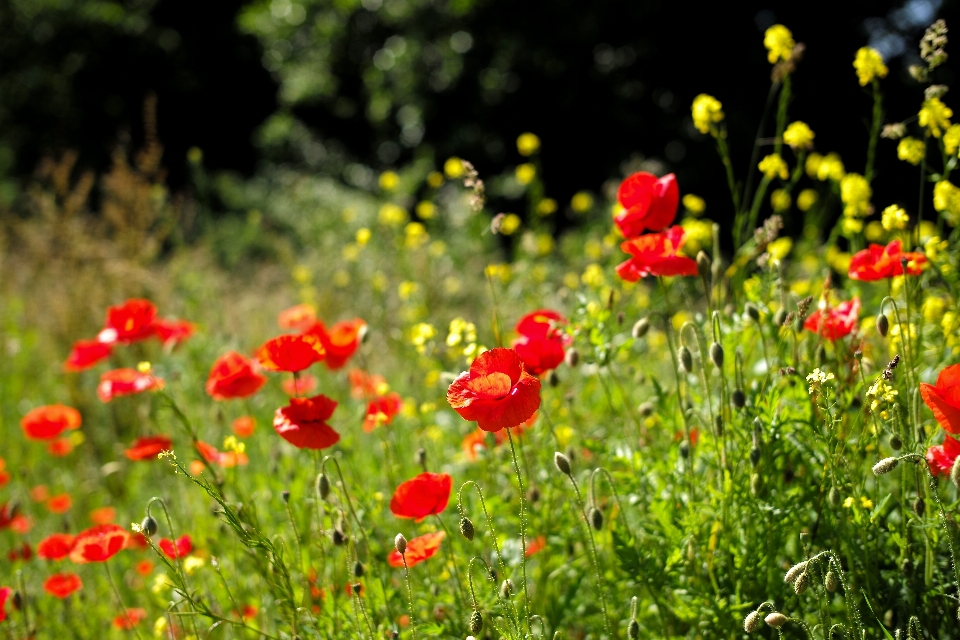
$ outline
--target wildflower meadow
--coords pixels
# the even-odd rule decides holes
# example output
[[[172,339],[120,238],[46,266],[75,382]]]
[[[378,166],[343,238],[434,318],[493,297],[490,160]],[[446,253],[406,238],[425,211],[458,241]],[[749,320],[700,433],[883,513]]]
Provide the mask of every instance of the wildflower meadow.
[[[361,193],[321,175],[284,170],[219,188],[250,207],[247,217],[220,223],[214,240],[193,243],[184,231],[193,211],[166,189],[152,99],[144,106],[144,134],[99,178],[77,171],[69,154],[45,162],[24,198],[31,215],[3,224],[0,248],[0,638],[488,639],[789,638],[844,640],[960,638],[960,567],[957,563],[960,474],[960,190],[951,174],[960,161],[960,128],[950,107],[947,24],[937,20],[914,46],[922,63],[909,68],[918,99],[912,111],[892,113],[883,106],[889,68],[878,50],[853,44],[842,64],[869,107],[853,115],[866,160],[841,157],[794,102],[806,48],[782,23],[767,27],[754,52],[769,63],[769,98],[754,141],[729,135],[723,95],[698,94],[688,109],[692,124],[728,191],[697,194],[654,163],[624,173],[606,196],[585,190],[560,203],[547,191],[536,130],[515,137],[515,167],[501,175],[482,175],[467,158],[422,159],[371,175],[376,187]],[[896,182],[896,201],[874,198],[880,157],[894,159],[911,179]],[[489,194],[515,193],[518,214],[493,209]],[[190,156],[198,184],[206,185],[200,149]],[[253,268],[242,257],[258,251],[271,257]]]

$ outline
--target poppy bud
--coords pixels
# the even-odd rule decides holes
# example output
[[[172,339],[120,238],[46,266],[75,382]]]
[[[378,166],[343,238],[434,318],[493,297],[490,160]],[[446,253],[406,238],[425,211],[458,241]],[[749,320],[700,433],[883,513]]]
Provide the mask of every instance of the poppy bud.
[[[353,594],[357,595],[357,597],[360,597],[362,589],[362,584],[358,582],[351,584]]]
[[[613,289],[611,289],[608,296],[607,305],[607,310],[612,310],[615,303],[616,297],[616,291]]]
[[[679,453],[681,457],[685,459],[689,457],[690,447],[689,440],[685,439],[679,444]]]
[[[838,577],[836,573],[833,569],[827,570],[824,580],[824,586],[827,591],[831,593],[836,592],[839,587],[839,581]]]
[[[950,474],[950,478],[954,485],[960,490],[960,458],[959,456],[952,466]]]
[[[874,465],[872,469],[873,473],[878,476],[885,474],[893,470],[898,465],[899,461],[897,458],[889,457],[881,460]]]
[[[794,583],[800,575],[806,571],[807,565],[807,561],[803,561],[791,567],[786,573],[784,577],[784,582],[788,584]]]
[[[824,345],[820,344],[817,348],[815,352],[815,362],[819,365],[823,365],[826,360],[826,351]]]
[[[148,537],[155,535],[158,529],[158,524],[155,518],[148,515],[142,520],[141,525],[141,530],[144,535]]]
[[[323,473],[318,475],[316,483],[316,490],[322,500],[326,500],[330,492],[330,485],[328,477]]]
[[[654,411],[654,405],[650,402],[642,402],[638,407],[638,413],[643,417],[649,417]]]
[[[711,261],[709,257],[702,249],[696,256],[696,262],[699,275],[705,279],[709,278],[710,274]]]
[[[617,315],[617,322],[618,326],[623,324],[625,317],[625,315],[623,311],[619,311]]]
[[[638,622],[636,619],[632,619],[628,625],[627,631],[629,640],[638,640],[640,632],[640,627]]]
[[[756,610],[749,613],[744,619],[743,626],[746,633],[751,633],[757,630],[760,625],[760,612]]]
[[[685,373],[691,373],[693,369],[693,364],[692,355],[689,349],[685,346],[681,345],[678,350],[678,359],[680,366],[680,370]]]
[[[859,349],[854,352],[854,358],[859,362],[862,360],[863,354],[862,350]]]
[[[575,348],[571,347],[566,351],[565,358],[565,362],[568,366],[572,368],[576,367],[579,363],[579,352]]]
[[[896,451],[900,450],[903,445],[901,438],[898,434],[895,433],[891,435],[889,440],[889,444],[892,449]]]
[[[467,540],[472,541],[474,537],[475,533],[475,529],[473,524],[471,520],[466,517],[462,517],[459,524],[459,529],[461,533]]]
[[[472,634],[478,634],[481,632],[483,625],[483,619],[481,614],[478,610],[474,610],[470,615],[469,624],[469,629]]]
[[[755,322],[759,322],[760,318],[760,314],[759,310],[755,304],[751,302],[747,302],[744,307],[744,311],[747,316]]]
[[[802,316],[796,315],[793,320],[793,330],[798,333],[802,332],[804,328],[804,319]]]
[[[285,504],[289,502],[290,495],[290,491],[288,490],[283,490],[281,496]]]
[[[723,436],[724,426],[723,418],[721,414],[717,414],[714,420],[715,424],[715,428],[717,436]]]
[[[750,480],[750,490],[752,495],[756,497],[760,495],[762,491],[762,481],[761,476],[757,473],[752,473]]]
[[[398,552],[402,555],[404,554],[407,546],[407,541],[402,533],[398,533],[395,538],[395,547]]]
[[[500,588],[500,592],[501,598],[506,599],[512,597],[514,590],[514,585],[511,579],[505,579],[502,583]]]
[[[787,314],[786,310],[782,306],[773,316],[772,321],[775,327],[780,328],[783,326],[786,320]]]
[[[560,380],[555,370],[551,370],[547,376],[547,380],[548,384],[552,387],[558,387]]]
[[[764,618],[764,622],[768,625],[772,627],[777,628],[781,627],[788,622],[788,618],[780,612],[774,612],[769,614]]]
[[[918,496],[913,503],[913,509],[915,513],[918,517],[923,517],[925,513],[925,502],[922,497]]]
[[[598,531],[602,529],[603,523],[603,515],[601,511],[595,507],[592,507],[589,513],[589,517],[590,523],[593,528]]]
[[[353,572],[354,576],[358,578],[363,577],[364,573],[364,566],[359,560],[354,563]]]
[[[335,546],[342,546],[346,541],[346,537],[344,533],[338,528],[334,528],[332,535],[332,541]]]
[[[841,501],[841,495],[839,490],[835,487],[831,487],[828,493],[828,501],[832,506],[836,507],[840,505]]]
[[[740,409],[744,408],[746,399],[743,390],[739,388],[735,388],[731,395],[731,399],[733,404],[735,408]]]
[[[650,326],[650,321],[646,318],[642,318],[636,322],[633,326],[632,330],[632,334],[634,338],[641,338],[645,336],[649,330]]]
[[[714,341],[709,348],[709,355],[711,360],[717,368],[722,369],[724,361],[724,351],[721,345]]]
[[[566,475],[571,476],[571,469],[570,462],[567,456],[559,452],[555,452],[554,461],[557,468],[560,472]]]
[[[797,578],[793,585],[794,590],[797,595],[802,595],[803,592],[805,592],[809,585],[810,579],[808,571],[803,571]]]
[[[889,321],[887,317],[881,312],[876,318],[876,328],[881,337],[886,337],[888,333],[889,329]]]
[[[750,461],[752,466],[756,467],[761,458],[762,453],[759,447],[754,446],[751,449],[749,456]]]
[[[426,450],[422,447],[416,451],[416,461],[418,465],[425,469],[426,469]]]
[[[532,487],[528,493],[527,498],[529,502],[534,503],[538,502],[540,498],[540,492],[536,487]]]

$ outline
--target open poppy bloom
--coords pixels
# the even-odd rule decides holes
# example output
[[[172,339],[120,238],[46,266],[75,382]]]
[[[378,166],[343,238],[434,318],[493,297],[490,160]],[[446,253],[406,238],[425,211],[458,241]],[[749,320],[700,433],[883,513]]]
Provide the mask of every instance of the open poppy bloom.
[[[274,419],[274,428],[279,435],[298,448],[321,449],[332,446],[339,441],[340,435],[326,422],[331,416],[339,403],[321,394],[310,398],[292,398],[288,406],[277,409]]]
[[[678,225],[661,232],[648,234],[626,240],[621,245],[621,249],[631,255],[631,258],[616,267],[617,274],[625,281],[634,282],[646,276],[689,276],[698,275],[697,262],[678,253],[685,240],[685,230]]]
[[[365,371],[358,369],[351,369],[348,374],[348,381],[351,387],[351,396],[356,399],[368,398],[385,394],[388,386],[384,377],[377,374],[371,374]]]
[[[926,454],[926,459],[929,465],[931,472],[935,475],[949,475],[960,453],[960,442],[953,438],[947,435],[941,445],[929,447]]]
[[[47,449],[49,454],[55,457],[64,457],[73,451],[74,446],[72,442],[69,438],[61,438],[48,442]]]
[[[172,440],[168,437],[162,436],[148,436],[137,439],[125,452],[127,458],[134,461],[138,461],[152,459],[156,459],[161,452],[171,450],[172,446]]]
[[[256,420],[251,416],[245,415],[237,418],[232,422],[231,427],[232,431],[237,437],[244,438],[251,436],[254,432],[256,428]]]
[[[74,541],[74,536],[69,534],[61,533],[55,533],[50,535],[40,542],[37,547],[37,556],[46,560],[57,560],[65,558],[70,554]]]
[[[915,252],[901,252],[901,240],[894,240],[885,247],[877,244],[870,244],[867,249],[862,250],[854,254],[851,259],[848,274],[851,279],[865,281],[874,281],[889,278],[903,274],[904,270],[901,262],[904,258],[908,261],[907,270],[908,275],[919,275],[922,271],[922,267],[927,261],[923,253]]]
[[[944,368],[939,374],[935,385],[920,383],[920,392],[924,401],[931,410],[941,427],[948,433],[955,435],[960,434],[960,363]]]
[[[152,303],[144,299],[130,299],[121,305],[109,307],[107,313],[104,329],[98,334],[97,339],[101,342],[108,344],[119,343],[128,344],[155,336],[154,322],[156,318],[157,310]]]
[[[416,537],[408,541],[404,554],[402,555],[396,550],[392,551],[388,556],[388,564],[393,567],[400,568],[404,566],[404,560],[406,560],[406,566],[411,567],[433,556],[439,550],[441,543],[445,536],[445,532],[439,531],[440,532],[430,533]]]
[[[372,432],[377,426],[390,424],[395,416],[401,411],[403,404],[401,396],[395,392],[390,392],[385,395],[376,398],[369,402],[363,425],[364,432]]]
[[[174,541],[167,538],[163,538],[159,541],[158,546],[165,555],[172,559],[182,558],[189,554],[193,548],[191,539],[189,535],[185,535]]]
[[[368,325],[361,319],[357,318],[352,320],[337,322],[328,330],[322,322],[318,321],[305,331],[305,335],[315,335],[319,340],[326,354],[325,364],[329,370],[337,370],[343,367],[358,349]]]
[[[164,345],[176,345],[191,337],[197,329],[193,323],[183,320],[169,320],[159,319],[154,321],[154,328],[155,334]]]
[[[646,230],[657,231],[664,229],[674,221],[679,202],[679,190],[674,173],[658,179],[654,174],[646,172],[636,172],[625,179],[618,188],[617,199],[624,211],[617,215],[614,220],[626,239],[637,237]]]
[[[82,588],[82,582],[79,576],[74,573],[59,573],[51,576],[45,581],[43,587],[48,594],[58,598],[63,599]]]
[[[447,508],[452,486],[452,479],[449,474],[424,472],[412,479],[401,483],[396,490],[390,502],[390,509],[395,516],[402,518],[414,518],[418,523],[430,515],[442,513]]]
[[[497,431],[518,426],[532,416],[540,406],[540,380],[525,371],[522,361],[514,350],[503,348],[495,348],[479,355],[473,362],[468,372],[463,372],[448,388],[447,401],[464,419],[477,422],[483,431]]]
[[[96,339],[91,340],[80,340],[75,342],[69,355],[63,366],[64,370],[74,372],[87,369],[110,356],[113,348],[111,344],[102,342]]]
[[[540,535],[529,542],[526,547],[525,557],[530,557],[532,556],[546,547],[546,536]]]
[[[113,619],[113,626],[119,630],[128,630],[132,629],[147,617],[147,612],[142,608],[127,608],[124,613],[117,616]]]
[[[281,383],[282,390],[289,396],[299,396],[308,394],[314,391],[317,386],[317,379],[313,376],[308,374],[304,374],[292,379],[288,378],[284,379]]]
[[[13,591],[10,587],[0,587],[0,623],[6,619],[6,612],[5,607],[7,599],[9,598]]]
[[[209,374],[206,384],[206,392],[215,400],[220,400],[249,397],[257,392],[266,382],[266,377],[257,372],[253,361],[234,351],[230,351],[216,360]]]
[[[278,316],[278,325],[284,329],[291,329],[303,331],[310,328],[317,321],[315,308],[309,304],[299,304],[282,311]]]
[[[48,510],[52,513],[60,514],[65,513],[71,509],[72,505],[72,499],[68,494],[64,493],[49,498],[46,504]]]
[[[142,373],[136,369],[128,368],[109,370],[102,375],[97,390],[97,395],[102,402],[109,402],[116,397],[131,395],[150,390],[162,389],[164,385],[164,380],[149,373]]]
[[[804,328],[819,334],[828,340],[835,341],[850,334],[858,323],[861,304],[857,296],[851,300],[843,302],[835,307],[825,309],[819,309],[807,317],[804,323]]]
[[[27,438],[34,440],[53,440],[65,431],[80,428],[82,421],[81,414],[75,408],[59,404],[36,407],[23,416],[21,420],[21,426]]]
[[[257,353],[257,358],[262,366],[269,371],[299,372],[324,359],[325,353],[318,337],[312,334],[303,334],[301,335],[283,335],[272,339],[263,344]]]
[[[128,534],[121,526],[113,524],[95,526],[82,532],[76,536],[70,555],[72,561],[79,564],[91,562],[102,562],[107,560],[123,549],[127,542]]]
[[[511,345],[523,362],[526,370],[531,374],[537,376],[559,366],[563,361],[565,354],[565,347],[569,346],[572,338],[559,329],[557,325],[566,324],[567,320],[557,312],[549,310],[538,310],[526,315],[517,323],[516,330],[521,336]]]

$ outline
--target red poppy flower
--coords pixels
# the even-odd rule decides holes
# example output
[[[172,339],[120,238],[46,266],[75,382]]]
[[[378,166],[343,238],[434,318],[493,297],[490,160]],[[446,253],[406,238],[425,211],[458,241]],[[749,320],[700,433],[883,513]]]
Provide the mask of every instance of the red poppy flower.
[[[252,435],[256,428],[256,420],[251,416],[245,415],[237,418],[232,422],[231,427],[233,432],[237,437],[246,438]]]
[[[47,446],[47,450],[49,454],[55,457],[64,457],[73,451],[74,446],[70,439],[66,438],[60,438],[49,442]]]
[[[928,449],[926,456],[931,472],[935,475],[949,475],[958,457],[960,457],[960,441],[957,440],[947,435],[941,445],[933,446]]]
[[[46,504],[48,510],[52,513],[61,514],[69,511],[72,506],[72,498],[67,494],[60,494],[50,498]]]
[[[102,402],[110,402],[113,398],[140,393],[149,390],[162,389],[164,385],[164,380],[149,373],[142,373],[135,369],[123,368],[105,372],[101,377],[96,393]]]
[[[308,304],[299,304],[284,310],[278,315],[278,324],[281,328],[286,329],[305,330],[312,326],[316,320],[316,312],[313,306]]]
[[[479,428],[464,437],[461,444],[465,455],[469,461],[476,460],[478,449],[487,448],[487,433]],[[533,426],[537,418],[538,414],[535,412],[528,420],[513,429],[514,436],[521,436],[525,430]],[[499,446],[508,440],[507,435],[503,430],[493,433],[494,445]]]
[[[313,376],[308,374],[303,374],[293,378],[286,378],[281,383],[282,390],[289,396],[300,396],[309,394],[316,389],[318,380]]]
[[[257,392],[266,382],[266,377],[257,372],[254,362],[234,351],[230,351],[216,360],[211,370],[206,383],[206,393],[217,400],[248,397]]]
[[[357,318],[352,320],[339,322],[331,326],[329,331],[321,321],[317,321],[310,328],[305,331],[304,335],[315,335],[319,340],[326,354],[325,364],[329,370],[336,370],[342,368],[359,347],[367,327],[366,323],[361,319]]]
[[[540,406],[540,381],[525,371],[522,361],[514,350],[502,348],[496,348],[479,355],[471,365],[469,372],[462,373],[448,388],[447,401],[464,419],[477,422],[479,427],[485,431],[496,431],[517,426],[532,416]]]
[[[850,334],[858,324],[861,304],[857,296],[851,300],[843,302],[835,307],[824,310],[819,309],[806,318],[804,324],[805,328],[821,335],[829,340],[835,341]]]
[[[149,543],[146,537],[143,533],[135,532],[129,532],[126,543],[124,545],[124,549],[144,550],[150,547]]]
[[[113,619],[113,626],[119,630],[128,630],[132,629],[147,617],[147,612],[142,608],[127,608],[124,613],[117,616]]]
[[[332,446],[339,441],[340,435],[326,422],[331,416],[339,403],[321,394],[310,398],[292,398],[288,406],[277,409],[274,419],[274,428],[279,435],[298,448],[321,449]]]
[[[452,486],[452,479],[450,475],[443,473],[434,473],[424,472],[412,479],[400,484],[396,490],[390,502],[390,509],[395,516],[402,518],[414,518],[418,523],[430,515],[442,513],[447,508]]]
[[[145,559],[141,560],[135,564],[135,571],[141,576],[145,577],[149,575],[153,572],[154,568],[154,564],[151,560]]]
[[[17,515],[17,510],[15,506],[8,503],[0,504],[0,530],[10,527],[14,519]]]
[[[924,401],[931,410],[941,427],[947,432],[955,435],[960,434],[960,363],[946,367],[939,373],[936,385],[932,385],[925,383],[920,383],[920,392]]]
[[[21,420],[21,426],[27,438],[35,440],[52,440],[65,431],[80,428],[82,421],[80,413],[74,408],[60,404],[36,407],[23,416]]]
[[[127,344],[146,339],[155,335],[154,323],[157,311],[155,306],[147,300],[141,299],[131,299],[118,306],[113,306],[108,309],[104,328],[98,335],[98,340],[106,344],[120,343]]]
[[[79,564],[91,562],[103,562],[114,556],[126,545],[129,535],[121,526],[113,524],[95,526],[80,533],[76,537],[70,555],[72,561]]]
[[[13,531],[21,535],[26,535],[30,530],[32,528],[33,522],[30,518],[22,514],[16,514],[9,523],[9,528]],[[25,557],[29,559],[29,556]]]
[[[87,369],[110,356],[113,348],[112,344],[102,342],[97,339],[91,340],[80,340],[74,343],[70,354],[62,367],[67,371],[75,372]]]
[[[324,359],[325,353],[318,337],[312,334],[304,334],[300,335],[283,335],[272,339],[263,344],[256,354],[260,363],[266,370],[273,371],[298,372]]]
[[[395,416],[401,411],[403,404],[401,396],[395,392],[390,392],[385,395],[379,397],[369,402],[363,425],[364,432],[372,432],[377,426],[390,424]]]
[[[10,587],[0,587],[0,623],[6,619],[6,614],[5,605],[8,598],[9,598],[13,591]]]
[[[40,542],[37,547],[37,555],[41,558],[47,560],[57,560],[65,558],[70,554],[74,540],[74,536],[69,534],[61,533],[55,533],[50,535]]]
[[[169,345],[173,346],[183,342],[192,336],[196,332],[196,327],[193,323],[183,320],[169,320],[159,319],[154,322],[154,330],[156,335],[164,345]]]
[[[137,439],[125,452],[126,457],[133,461],[156,459],[161,452],[171,450],[172,448],[172,440],[168,437],[162,436],[148,436]]]
[[[197,441],[196,447],[201,456],[211,464],[216,464],[225,468],[230,468],[239,465],[246,465],[249,461],[248,456],[242,452],[235,452],[231,451],[221,452],[214,446],[202,441]],[[203,471],[203,464],[196,460],[199,465],[193,475],[197,475]]]
[[[6,471],[4,471],[0,467],[0,487],[4,486],[9,482],[10,476]]]
[[[12,563],[20,560],[26,561],[31,559],[33,555],[33,552],[29,544],[25,542],[19,548],[15,548],[8,553],[8,558]]]
[[[625,241],[621,245],[622,250],[633,256],[616,267],[617,274],[624,280],[634,282],[646,276],[692,276],[698,273],[697,265],[695,261],[678,253],[685,239],[685,232],[682,227],[675,226],[661,232],[648,234]]]
[[[182,558],[189,554],[193,548],[191,539],[189,535],[185,535],[174,541],[167,538],[163,538],[159,541],[158,546],[165,555],[172,559]]]
[[[527,371],[533,375],[538,375],[555,368],[564,360],[565,348],[572,340],[557,325],[566,324],[567,320],[557,312],[549,310],[538,310],[526,315],[518,323],[515,330],[521,335],[513,344],[513,348],[521,358]]]
[[[646,230],[658,231],[673,223],[679,203],[679,191],[675,175],[670,174],[658,179],[655,175],[645,172],[637,172],[625,179],[618,189],[617,198],[624,211],[616,216],[614,220],[626,239],[632,238],[640,235]]]
[[[918,252],[901,252],[901,240],[894,240],[885,247],[877,244],[870,244],[868,248],[860,251],[852,256],[848,272],[850,279],[865,281],[874,281],[884,279],[903,274],[902,258],[907,260],[907,274],[912,275],[919,275],[922,271],[922,267],[927,261],[925,256]]]
[[[542,535],[533,539],[527,544],[526,549],[525,556],[530,557],[546,547],[546,537]]]
[[[384,394],[387,388],[386,382],[383,376],[376,374],[371,374],[365,371],[358,369],[352,369],[348,374],[348,380],[351,387],[351,396],[356,399],[368,398]]]
[[[79,576],[74,573],[59,573],[51,576],[45,581],[43,586],[45,591],[52,596],[63,599],[82,588],[82,582]]]
[[[116,510],[112,507],[106,506],[92,510],[89,515],[91,521],[96,525],[107,524],[113,522],[116,518]]]
[[[392,551],[388,557],[388,563],[393,567],[403,567],[405,558],[407,567],[411,567],[433,556],[439,550],[441,543],[445,536],[443,531],[431,533],[416,537],[408,541],[405,552],[402,556],[397,550]]]

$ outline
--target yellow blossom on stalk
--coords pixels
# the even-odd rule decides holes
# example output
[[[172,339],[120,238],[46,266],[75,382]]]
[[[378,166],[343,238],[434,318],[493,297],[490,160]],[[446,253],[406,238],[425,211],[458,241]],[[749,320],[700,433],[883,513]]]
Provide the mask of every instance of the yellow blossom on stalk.
[[[841,273],[847,273],[852,259],[851,253],[840,251],[834,244],[827,248],[824,258],[828,265],[835,270]]]
[[[390,203],[385,203],[380,208],[378,214],[378,219],[381,224],[392,226],[399,226],[405,223],[408,215],[406,210],[396,204]]]
[[[683,248],[683,253],[689,255],[694,256],[702,249],[708,248],[712,245],[713,237],[713,221],[690,218],[685,218],[681,223],[681,227],[685,230],[686,234]]]
[[[845,236],[849,236],[857,234],[863,230],[864,224],[862,220],[854,217],[844,216],[842,220],[842,230]]]
[[[537,152],[540,148],[541,143],[539,137],[534,134],[529,132],[525,132],[519,136],[516,141],[517,151],[524,157],[530,156]]]
[[[151,363],[148,361],[142,361],[137,364],[137,371],[143,374],[149,373],[152,367]]]
[[[898,159],[905,161],[916,166],[921,162],[925,154],[925,145],[924,141],[911,137],[905,137],[899,141],[897,148],[897,153]]]
[[[361,246],[365,246],[371,238],[372,234],[369,228],[362,228],[356,231],[355,237],[356,243]]]
[[[457,157],[450,157],[444,164],[444,173],[447,178],[454,179],[461,177],[463,175],[464,171],[463,163],[461,159]]]
[[[410,249],[418,249],[429,241],[429,235],[422,223],[416,222],[409,222],[405,228],[405,246]]]
[[[168,583],[166,573],[157,573],[154,578],[153,584],[151,587],[151,591],[155,594],[161,593],[165,590],[171,585]]]
[[[694,215],[701,215],[705,210],[706,204],[704,199],[694,194],[685,194],[682,199],[682,203],[685,209]]]
[[[491,264],[486,267],[485,272],[487,276],[500,280],[502,282],[508,282],[511,277],[510,264],[500,263],[498,264]]]
[[[939,138],[942,134],[951,124],[949,119],[953,114],[952,110],[943,103],[938,96],[924,101],[921,109],[918,115],[918,121],[921,127],[925,127],[932,136]]]
[[[864,234],[867,240],[871,242],[881,242],[886,236],[884,228],[881,222],[874,220],[867,224],[864,230]]]
[[[581,276],[581,280],[585,285],[598,288],[602,286],[605,281],[603,269],[598,263],[590,263],[585,269]]]
[[[223,444],[223,449],[238,454],[245,452],[245,443],[239,441],[233,434],[225,438]]]
[[[946,301],[942,298],[934,296],[930,296],[925,299],[922,306],[922,314],[925,322],[930,323],[934,323],[941,318],[946,310]]]
[[[870,83],[876,78],[882,78],[886,77],[888,70],[879,51],[869,47],[862,47],[856,53],[853,64],[861,86],[865,86]]]
[[[817,192],[813,189],[803,189],[797,197],[797,207],[804,212],[808,211],[817,201],[819,197]]]
[[[556,200],[549,198],[545,198],[538,203],[536,209],[537,214],[541,216],[548,216],[554,213],[558,209]]]
[[[515,178],[521,185],[527,185],[531,183],[536,176],[536,167],[531,163],[525,163],[518,166],[515,171]]]
[[[428,174],[426,181],[427,185],[432,188],[437,188],[443,184],[444,178],[443,174],[437,171],[433,171]]]
[[[475,343],[477,339],[476,326],[470,322],[461,317],[457,317],[450,322],[446,344],[449,347],[455,347],[463,343]]]
[[[783,180],[787,179],[789,175],[788,167],[786,163],[779,154],[774,153],[768,155],[761,160],[758,165],[758,169],[763,173],[766,179],[771,180],[777,177]]]
[[[699,94],[694,98],[691,108],[693,122],[698,131],[705,134],[711,132],[714,124],[721,122],[724,118],[721,102],[712,96],[705,94]]]
[[[187,575],[191,575],[198,569],[205,565],[205,559],[193,555],[189,555],[183,561],[183,568]]]
[[[812,395],[816,391],[818,390],[820,386],[826,383],[827,381],[835,379],[834,374],[825,372],[818,368],[815,368],[811,373],[806,376],[806,379],[809,384],[808,393]]]
[[[944,145],[947,155],[955,155],[960,147],[960,124],[951,124],[944,133],[943,138]]]
[[[933,192],[933,204],[936,211],[943,213],[949,222],[955,225],[960,216],[960,188],[945,180],[941,180],[935,184]]]
[[[779,213],[787,210],[790,208],[792,201],[790,194],[784,189],[777,189],[772,192],[770,200],[773,211]]]
[[[868,181],[861,175],[854,173],[849,173],[844,176],[840,182],[841,200],[844,205],[844,215],[849,216],[860,216],[867,215],[870,210],[870,199],[872,196],[872,189]]]
[[[768,244],[767,248],[767,252],[774,260],[782,260],[788,255],[792,248],[793,242],[790,237],[780,237]]]
[[[312,274],[309,268],[304,265],[297,265],[293,270],[292,274],[294,281],[300,284],[304,284],[310,281],[312,277]]]
[[[767,58],[770,64],[775,64],[779,61],[785,61],[790,59],[795,43],[791,31],[783,25],[779,24],[775,24],[765,31],[763,43],[768,51]]]
[[[507,213],[501,220],[499,229],[499,233],[505,235],[511,235],[521,226],[521,220],[519,216],[513,213]]]
[[[882,215],[882,227],[888,231],[905,229],[909,221],[909,217],[904,209],[897,205],[890,205],[883,210]]]
[[[934,236],[928,238],[924,245],[924,253],[928,260],[935,261],[941,251],[945,251],[949,245],[947,241],[943,240],[938,236]]]
[[[419,291],[420,287],[418,283],[411,281],[403,281],[398,286],[398,296],[401,300],[405,301],[409,299]]]
[[[399,186],[400,180],[399,175],[393,171],[386,171],[380,174],[378,182],[381,189],[385,191],[394,191]]]
[[[919,229],[919,234],[922,242],[924,242],[937,234],[936,224],[929,220],[924,220],[920,222]]]
[[[411,329],[411,342],[416,348],[419,354],[424,354],[426,351],[427,344],[437,335],[437,329],[428,323],[419,323]]]
[[[811,147],[815,134],[806,123],[799,121],[795,121],[787,126],[783,134],[783,141],[789,146],[794,149],[807,149]]]
[[[159,616],[155,621],[153,627],[153,632],[155,637],[162,637],[166,635],[168,627],[168,622],[166,616]]]
[[[815,178],[821,181],[830,180],[838,182],[845,176],[845,168],[838,154],[832,152],[817,159],[815,163],[811,163],[812,156],[818,154],[811,154],[805,166],[806,171],[811,178]]]
[[[584,213],[590,210],[593,206],[594,201],[591,195],[584,191],[580,191],[573,196],[571,200],[571,208],[578,213]]]
[[[415,211],[418,217],[422,219],[427,220],[434,218],[436,215],[437,208],[432,202],[426,201],[421,201],[416,206]]]

